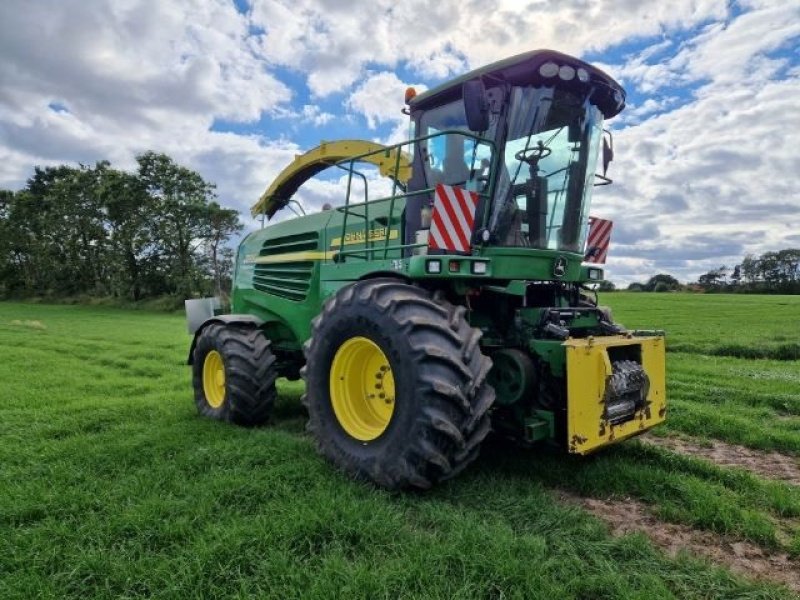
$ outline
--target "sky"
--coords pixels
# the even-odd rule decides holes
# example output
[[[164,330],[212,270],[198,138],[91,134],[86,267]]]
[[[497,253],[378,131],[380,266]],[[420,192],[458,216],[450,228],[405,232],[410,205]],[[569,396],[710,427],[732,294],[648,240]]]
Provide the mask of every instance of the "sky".
[[[164,152],[216,184],[220,203],[240,210],[247,228],[258,227],[248,209],[285,165],[323,140],[364,139],[385,142],[406,139],[408,119],[401,112],[404,89],[411,84],[421,91],[474,68],[532,49],[548,48],[574,55],[602,68],[621,82],[629,94],[626,111],[607,123],[614,135],[615,159],[609,171],[615,185],[595,188],[591,214],[615,221],[607,270],[608,279],[623,284],[665,271],[688,283],[710,269],[738,264],[743,256],[800,245],[800,0],[752,0],[733,2],[710,0],[528,0],[368,0],[4,0],[0,5],[0,188],[20,189],[37,165],[90,164],[107,158],[118,168],[133,169],[136,155],[149,150]],[[309,210],[343,199],[340,179],[328,176],[309,181],[299,196]]]

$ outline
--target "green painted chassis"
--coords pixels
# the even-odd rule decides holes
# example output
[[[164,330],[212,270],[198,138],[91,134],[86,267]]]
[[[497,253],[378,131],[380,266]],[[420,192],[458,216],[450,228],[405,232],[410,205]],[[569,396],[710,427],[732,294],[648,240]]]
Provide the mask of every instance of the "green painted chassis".
[[[263,327],[276,348],[286,351],[299,351],[310,335],[310,321],[319,313],[326,298],[352,282],[367,278],[388,276],[426,283],[426,287],[440,287],[462,296],[467,289],[489,289],[494,292],[516,296],[524,296],[526,281],[553,281],[585,283],[600,281],[589,277],[589,268],[581,264],[582,254],[548,250],[487,246],[476,246],[471,255],[421,254],[405,256],[406,250],[414,246],[399,244],[386,246],[383,239],[344,246],[331,243],[340,239],[346,209],[340,208],[280,222],[250,234],[242,243],[237,254],[233,286],[232,309],[234,313],[255,315],[264,321]],[[299,301],[264,292],[254,287],[255,268],[265,241],[274,238],[306,234],[314,231],[320,232],[306,297]],[[405,199],[394,202],[393,212],[399,217],[389,219],[387,201],[372,201],[371,219],[367,223],[351,221],[344,229],[345,234],[357,235],[361,232],[387,227],[398,230],[398,239],[403,239],[402,215]],[[552,274],[556,256],[566,260],[564,275],[557,278]],[[432,274],[425,266],[430,260],[441,262],[441,272]],[[470,265],[475,262],[485,262],[486,274],[476,275]],[[291,258],[286,262],[308,262],[307,258]],[[458,265],[458,271],[450,271],[450,262]]]
[[[301,346],[310,336],[311,322],[320,312],[326,298],[356,280],[385,276],[394,277],[444,290],[460,298],[480,290],[511,297],[508,306],[521,306],[528,281],[554,281],[553,269],[556,256],[566,260],[565,273],[557,281],[579,283],[589,282],[588,268],[582,264],[581,254],[521,248],[483,246],[475,247],[471,256],[457,255],[423,254],[404,256],[407,247],[402,245],[387,246],[380,240],[346,246],[332,244],[342,233],[343,210],[331,210],[278,223],[251,234],[244,240],[238,252],[234,280],[233,313],[254,315],[264,321],[262,326],[271,343],[287,373],[296,374],[302,359]],[[314,259],[306,298],[298,301],[260,291],[254,287],[254,270],[266,239],[307,234],[314,231],[320,232],[317,248],[309,253],[322,257]],[[481,344],[486,354],[503,347],[523,348],[547,363],[551,374],[557,378],[564,378],[566,369],[566,352],[560,340],[535,338],[534,333],[540,314],[537,308],[516,308],[502,318],[510,322],[519,314],[520,328],[511,338],[498,334],[493,324],[497,318],[496,307],[491,315],[478,309],[470,311],[470,322],[485,332]],[[554,413],[513,405],[507,429],[513,436],[527,442],[559,439]],[[354,234],[389,224],[399,229],[398,239],[403,239],[402,222],[388,219],[388,212],[373,208],[374,221],[355,223],[346,227],[345,233]],[[472,270],[472,262],[486,262],[486,274],[475,275]],[[427,261],[440,261],[441,273],[431,274],[426,267]],[[583,317],[587,322],[575,325],[594,326],[598,323],[591,317]],[[459,268],[451,272],[451,262]]]
[[[261,326],[272,343],[282,375],[296,376],[303,359],[301,346],[311,336],[311,321],[320,313],[325,299],[356,280],[379,277],[394,277],[444,291],[451,297],[469,298],[472,294],[489,292],[509,299],[499,311],[496,305],[489,310],[473,307],[469,314],[470,323],[484,331],[481,346],[486,353],[509,347],[523,348],[546,364],[553,377],[565,377],[566,352],[560,340],[536,338],[535,331],[540,314],[537,309],[522,309],[528,283],[533,281],[575,283],[596,282],[602,280],[602,270],[582,265],[583,256],[579,253],[517,247],[503,247],[477,244],[470,255],[426,254],[424,244],[406,244],[405,213],[407,201],[417,195],[432,195],[432,188],[404,193],[396,176],[391,197],[360,203],[350,203],[355,164],[362,156],[338,163],[349,173],[345,205],[337,208],[277,223],[250,234],[241,244],[236,258],[232,303],[233,313],[255,316],[264,322]],[[312,264],[306,289],[297,299],[256,289],[256,267],[261,263],[279,269],[292,269],[293,264]],[[511,419],[521,438],[530,441],[555,438],[553,412],[511,408],[524,411]],[[303,245],[301,252],[279,240],[306,239],[318,232],[315,248]],[[503,336],[496,326],[498,316],[507,323],[516,322],[519,327]],[[599,324],[596,316],[587,316],[579,326],[595,326]],[[395,148],[396,174],[400,168],[401,145]],[[495,182],[490,180],[484,198],[489,200]],[[556,277],[554,268],[558,258],[564,270]],[[442,132],[436,135],[454,134],[476,137],[460,131]],[[474,271],[474,263],[482,262],[480,275]],[[438,262],[438,270],[430,269],[430,261]],[[485,222],[487,213],[477,217]],[[490,202],[483,202],[487,212]]]

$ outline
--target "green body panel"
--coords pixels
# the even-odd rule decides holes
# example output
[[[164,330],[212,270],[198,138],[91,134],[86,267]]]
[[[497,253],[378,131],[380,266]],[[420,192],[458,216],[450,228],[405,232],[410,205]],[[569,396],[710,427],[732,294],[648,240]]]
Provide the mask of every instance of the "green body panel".
[[[497,279],[513,280],[542,281],[554,280],[568,282],[574,282],[581,281],[581,263],[583,256],[579,254],[526,248],[486,247],[479,250],[480,255],[492,259],[492,265],[493,277]],[[556,276],[554,272],[555,262],[560,259],[564,261],[565,271],[562,276]]]
[[[254,280],[256,265],[254,261],[260,256],[265,240],[305,233],[316,230],[322,232],[315,252],[323,251],[326,241],[326,226],[331,217],[331,213],[321,213],[275,224],[247,236],[242,242],[238,250],[235,267],[232,297],[232,309],[234,313],[252,314],[264,320],[268,337],[272,340],[273,345],[290,349],[299,349],[299,340],[305,340],[310,334],[310,321],[318,313],[321,302],[319,291],[319,274],[318,259],[312,259],[313,265],[309,282],[309,292],[302,302],[267,293],[254,287]]]
[[[273,224],[249,235],[239,247],[234,277],[233,312],[256,315],[264,321],[263,327],[275,350],[290,364],[302,364],[301,346],[311,336],[311,322],[320,313],[325,299],[351,283],[364,278],[395,277],[439,289],[461,298],[492,293],[497,300],[487,307],[470,307],[470,324],[483,332],[481,347],[488,354],[503,348],[518,348],[546,367],[546,375],[562,381],[566,374],[566,350],[561,340],[542,338],[536,334],[545,309],[525,306],[526,291],[530,282],[553,282],[567,285],[602,280],[602,269],[582,265],[583,255],[575,253],[519,247],[475,246],[471,255],[427,254],[428,247],[405,245],[404,214],[406,199],[402,196],[329,210]],[[498,398],[498,406],[505,406],[508,416],[505,432],[528,443],[559,438],[556,413],[508,398]],[[596,315],[579,315],[572,319],[570,327],[591,328],[599,325]],[[555,305],[568,309],[570,304],[562,297]],[[438,272],[432,272],[430,262],[438,263]],[[505,330],[497,322],[515,325]]]
[[[563,377],[566,372],[566,351],[561,341],[554,340],[529,339],[528,348],[531,353],[540,357],[544,362],[548,364],[551,372],[554,376]]]
[[[528,442],[533,442],[553,439],[555,436],[555,422],[553,412],[544,410],[534,410],[530,416],[524,418],[525,428],[525,437]]]
[[[553,280],[568,282],[578,282],[587,280],[581,265],[582,256],[580,254],[524,248],[477,247],[471,256],[448,255],[427,255],[410,257],[408,276],[418,279],[474,278],[477,285],[497,284],[488,280],[546,281]],[[485,275],[478,276],[471,271],[470,263],[478,261],[488,262]],[[431,274],[426,268],[426,262],[432,260],[441,260],[443,268],[441,274]],[[559,277],[554,276],[555,260],[563,259],[566,273]],[[449,261],[457,261],[461,264],[458,272],[452,273],[448,268]]]
[[[405,198],[397,197],[393,203],[388,199],[321,212],[277,223],[250,234],[242,242],[237,255],[232,300],[233,312],[256,315],[265,321],[265,328],[276,347],[288,350],[299,350],[303,342],[310,337],[310,322],[320,311],[325,298],[351,282],[370,277],[391,276],[434,283],[461,291],[471,288],[485,287],[497,292],[519,296],[524,294],[525,281],[548,281],[578,282],[587,280],[586,268],[581,268],[581,254],[524,248],[476,247],[471,256],[434,254],[408,255],[402,246],[404,235],[402,220]],[[259,288],[253,283],[260,265],[269,265],[282,272],[270,276],[270,284],[280,293],[282,286],[293,283],[291,265],[311,263],[306,290],[301,297],[290,297]],[[434,260],[442,264],[440,273],[428,273],[426,262]],[[565,266],[562,277],[554,276],[554,265],[558,259]],[[486,263],[485,274],[475,274],[472,265],[477,262]],[[297,246],[296,238],[316,236],[314,240],[301,247]],[[451,264],[459,266],[457,272],[450,269]],[[265,252],[265,244],[274,246]]]
[[[388,199],[329,210],[277,223],[250,234],[241,242],[236,259],[232,299],[232,312],[256,315],[265,321],[264,327],[277,349],[298,350],[310,336],[310,322],[320,311],[325,298],[346,284],[364,277],[407,271],[408,260],[403,260],[401,219],[405,203],[404,198],[398,197],[393,200]],[[259,289],[256,274],[262,268],[272,269],[268,289]],[[289,272],[294,264],[307,266],[308,275],[301,287],[297,284],[298,275]],[[286,287],[303,288],[302,293],[282,294]]]

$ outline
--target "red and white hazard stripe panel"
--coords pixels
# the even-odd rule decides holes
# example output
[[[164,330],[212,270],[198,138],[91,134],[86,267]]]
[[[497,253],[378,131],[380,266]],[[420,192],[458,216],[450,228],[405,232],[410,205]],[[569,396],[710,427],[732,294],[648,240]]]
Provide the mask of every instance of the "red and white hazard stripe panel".
[[[465,253],[470,252],[472,234],[478,200],[478,194],[459,187],[437,184],[435,191],[435,196],[430,231],[428,239],[429,248],[434,249]]]
[[[609,220],[600,219],[595,217],[589,217],[589,228],[584,261],[592,263],[605,263],[609,247],[613,222]]]

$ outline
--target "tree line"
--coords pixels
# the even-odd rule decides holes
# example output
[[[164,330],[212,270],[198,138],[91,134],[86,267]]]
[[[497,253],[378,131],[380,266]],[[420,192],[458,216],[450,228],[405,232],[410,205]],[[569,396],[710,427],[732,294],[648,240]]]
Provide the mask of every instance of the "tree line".
[[[90,165],[37,168],[20,191],[0,190],[0,295],[7,297],[45,296],[50,297],[78,296],[109,297],[132,301],[165,296],[182,298],[226,292],[230,285],[233,251],[227,244],[242,228],[237,211],[221,207],[216,201],[215,187],[196,172],[177,164],[168,155],[148,152],[136,157],[137,167],[133,173],[112,168],[107,160]]]
[[[662,273],[654,276],[644,283],[636,282],[629,284],[628,291],[651,291],[659,292],[680,290],[710,292],[739,293],[800,294],[800,249],[789,249],[772,251],[759,255],[746,255],[741,263],[730,269],[725,265],[711,270],[699,277],[697,281],[684,285],[671,275]]]
[[[696,284],[707,291],[800,294],[800,249],[789,248],[773,252],[767,252],[759,256],[747,255],[742,262],[729,269],[725,266],[710,271],[700,276]]]

